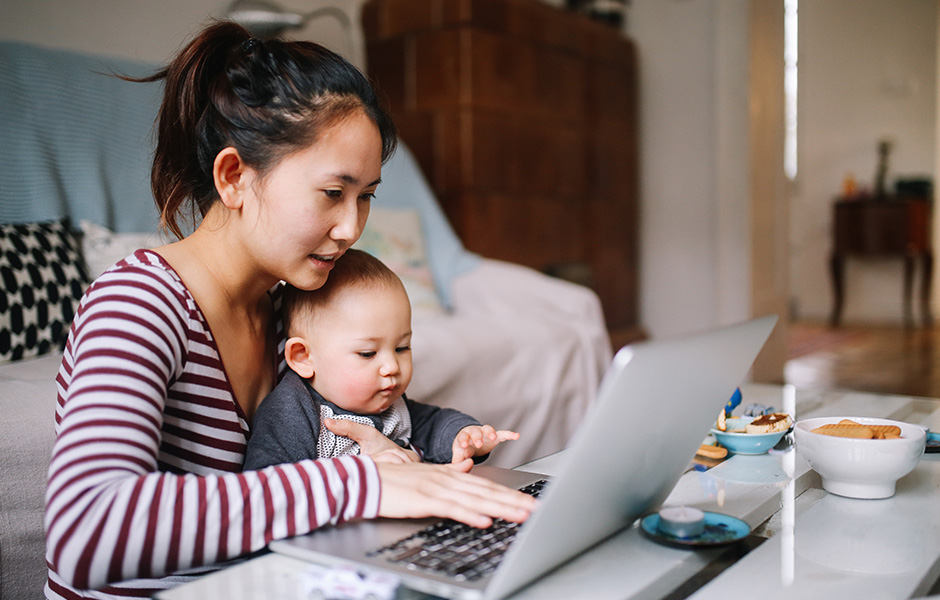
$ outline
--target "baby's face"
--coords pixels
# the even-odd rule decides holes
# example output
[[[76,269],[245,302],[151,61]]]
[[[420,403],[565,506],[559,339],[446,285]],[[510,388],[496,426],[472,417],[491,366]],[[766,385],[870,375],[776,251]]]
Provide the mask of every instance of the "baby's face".
[[[404,393],[412,377],[411,330],[411,307],[404,289],[390,287],[370,287],[365,289],[353,288],[341,291],[317,317],[306,337],[310,341],[311,357],[314,368],[313,387],[326,399],[344,409],[361,414],[376,414],[382,412]]]

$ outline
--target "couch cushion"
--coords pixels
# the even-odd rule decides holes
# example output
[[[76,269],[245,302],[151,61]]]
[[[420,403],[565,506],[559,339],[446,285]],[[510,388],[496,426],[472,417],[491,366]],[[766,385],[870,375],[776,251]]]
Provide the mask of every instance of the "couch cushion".
[[[471,270],[480,263],[481,257],[466,250],[448,221],[413,155],[404,143],[400,143],[396,152],[382,168],[382,183],[378,186],[373,208],[414,208],[420,212],[423,232],[426,240],[429,263],[440,298],[445,307],[453,308],[452,288],[456,277]]]
[[[75,310],[88,282],[76,238],[69,230],[65,221],[50,221],[39,223],[0,225],[0,337],[0,362],[43,354],[63,347]]]
[[[55,375],[61,360],[61,354],[54,353],[0,366],[0,599],[41,598],[46,578],[43,519],[46,479],[54,437],[54,416],[56,397]]]
[[[377,257],[399,276],[407,291],[414,313],[439,313],[444,310],[436,289],[426,253],[425,240],[419,212],[415,209],[395,209],[373,208],[360,238],[353,246]]]

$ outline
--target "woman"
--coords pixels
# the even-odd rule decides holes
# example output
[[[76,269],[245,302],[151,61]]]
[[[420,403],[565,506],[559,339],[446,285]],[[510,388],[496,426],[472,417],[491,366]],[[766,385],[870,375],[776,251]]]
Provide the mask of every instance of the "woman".
[[[443,516],[485,528],[494,516],[522,522],[534,506],[532,498],[467,474],[469,459],[458,469],[430,465],[377,462],[367,456],[304,462],[241,473],[252,414],[284,370],[278,310],[280,280],[306,290],[322,286],[334,262],[361,235],[381,174],[381,166],[395,148],[394,128],[362,75],[338,56],[312,43],[253,40],[241,26],[221,22],[205,29],[163,70],[147,80],[165,82],[151,183],[164,225],[182,240],[153,250],[141,250],[114,266],[89,288],[73,322],[58,379],[57,438],[50,467],[46,503],[47,559],[49,566],[48,598],[148,597],[221,563],[262,549],[269,541],[353,518]],[[187,209],[203,217],[195,232],[182,239],[181,223]],[[365,455],[388,449],[388,440],[360,437]],[[108,585],[112,587],[84,597],[81,591]],[[362,431],[337,431],[363,437]]]

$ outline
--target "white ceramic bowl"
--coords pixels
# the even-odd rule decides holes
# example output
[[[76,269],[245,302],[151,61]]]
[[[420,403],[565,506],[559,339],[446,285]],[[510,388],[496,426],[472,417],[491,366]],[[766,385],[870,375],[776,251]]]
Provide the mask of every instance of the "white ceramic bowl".
[[[897,481],[915,468],[924,452],[926,443],[926,433],[922,427],[892,420],[856,417],[822,417],[802,420],[795,424],[795,439],[797,451],[822,478],[823,488],[831,493],[852,498],[876,499],[894,496]],[[874,439],[870,440],[843,438],[814,433],[810,431],[824,424],[835,423],[847,418],[862,424],[895,425],[901,428],[901,439]]]

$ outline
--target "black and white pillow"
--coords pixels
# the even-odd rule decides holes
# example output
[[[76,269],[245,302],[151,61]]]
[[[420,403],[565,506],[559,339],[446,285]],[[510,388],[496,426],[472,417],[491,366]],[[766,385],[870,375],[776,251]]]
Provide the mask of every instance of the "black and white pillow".
[[[69,229],[66,220],[48,222],[0,225],[0,363],[43,354],[63,347],[78,303],[88,284],[88,279],[76,238]]]

